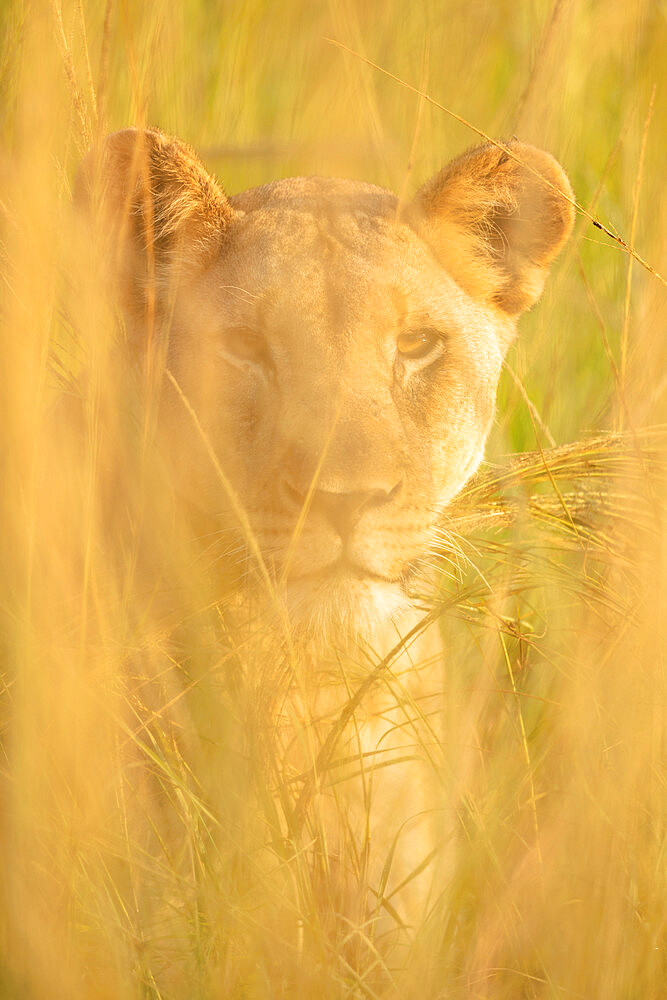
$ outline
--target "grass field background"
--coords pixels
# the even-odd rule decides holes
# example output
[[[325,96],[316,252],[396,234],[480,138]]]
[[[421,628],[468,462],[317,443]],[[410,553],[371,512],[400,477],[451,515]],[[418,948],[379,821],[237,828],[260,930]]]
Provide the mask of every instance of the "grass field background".
[[[667,7],[652,0],[499,0],[162,2],[0,2],[0,998],[253,998],[344,997],[660,1000],[666,980],[664,557],[661,476],[664,436],[646,430],[665,421],[667,226],[665,180]],[[99,516],[106,455],[126,432],[118,385],[106,362],[114,326],[92,295],[73,295],[87,262],[77,255],[69,201],[78,162],[97,137],[128,124],[152,124],[190,141],[230,194],[277,177],[324,173],[368,180],[407,194],[484,133],[546,147],[565,165],[581,208],[573,236],[510,353],[487,457],[501,466],[508,454],[579,442],[551,475],[539,459],[489,487],[513,507],[499,530],[476,523],[443,567],[443,743],[437,752],[440,796],[458,816],[453,861],[400,964],[387,968],[372,942],[351,965],[330,939],[315,907],[307,861],[288,824],[291,788],[260,731],[244,724],[255,685],[235,636],[224,630],[215,585],[156,503],[153,511],[183,603],[182,620],[165,627],[158,601],[139,587],[132,546],[104,533]],[[70,439],[53,435],[54,410],[79,393],[86,372],[84,459]],[[134,452],[125,469],[151,493],[151,459]],[[589,443],[601,433],[625,434],[617,445]]]

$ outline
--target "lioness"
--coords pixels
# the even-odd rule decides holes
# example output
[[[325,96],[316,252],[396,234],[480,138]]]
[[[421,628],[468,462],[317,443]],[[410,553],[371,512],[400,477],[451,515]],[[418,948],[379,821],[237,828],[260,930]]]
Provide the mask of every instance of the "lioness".
[[[299,816],[318,795],[320,805],[305,842],[318,845],[329,879],[335,863],[341,867],[336,908],[360,921],[393,884],[409,881],[431,851],[433,832],[403,836],[404,850],[396,849],[400,828],[429,827],[424,765],[418,761],[425,719],[410,709],[433,689],[411,666],[428,655],[404,653],[390,665],[405,697],[389,687],[357,701],[354,736],[344,734],[351,673],[340,665],[341,650],[371,644],[377,663],[418,618],[410,597],[415,569],[434,542],[439,516],[478,467],[493,417],[497,382],[519,315],[538,299],[549,268],[573,227],[573,197],[566,175],[550,154],[517,142],[473,148],[443,168],[405,204],[388,191],[362,182],[309,177],[281,180],[228,198],[188,146],[155,130],[125,130],[109,136],[84,167],[80,190],[97,205],[129,343],[158,357],[157,378],[164,380],[158,430],[179,491],[245,568],[242,599],[281,621],[298,645],[301,672],[288,718],[301,714],[311,728],[311,748],[285,734],[282,747],[295,775],[311,773],[299,797]],[[345,781],[337,772],[336,802],[316,768],[333,728],[356,762]],[[357,761],[387,761],[393,752],[402,764],[377,770],[371,788]]]

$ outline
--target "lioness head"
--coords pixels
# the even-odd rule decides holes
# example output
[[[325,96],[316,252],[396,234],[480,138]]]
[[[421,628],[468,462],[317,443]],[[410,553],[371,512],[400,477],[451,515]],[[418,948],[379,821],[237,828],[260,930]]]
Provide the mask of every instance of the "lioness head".
[[[281,180],[228,198],[189,148],[155,130],[113,133],[84,166],[82,188],[98,207],[129,338],[140,349],[160,343],[167,371],[160,422],[179,490],[229,534],[231,548],[249,553],[261,588],[270,579],[298,624],[339,620],[358,630],[406,605],[412,570],[430,545],[439,514],[478,467],[493,415],[496,389],[505,352],[513,337],[517,316],[537,300],[550,265],[569,234],[573,222],[572,193],[563,170],[549,154],[515,141],[504,149],[491,144],[472,149],[445,167],[405,205],[387,190],[355,181],[315,178]]]

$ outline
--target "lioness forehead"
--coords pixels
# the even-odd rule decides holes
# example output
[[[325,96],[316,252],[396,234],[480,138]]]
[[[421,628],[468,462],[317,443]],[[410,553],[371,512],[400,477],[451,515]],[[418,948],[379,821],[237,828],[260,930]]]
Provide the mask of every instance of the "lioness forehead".
[[[281,315],[290,327],[299,313],[308,327],[315,325],[332,330],[380,333],[383,326],[395,329],[419,309],[421,323],[439,318],[450,321],[479,320],[484,310],[458,287],[416,232],[399,217],[399,201],[392,193],[369,184],[338,179],[292,178],[247,191],[231,200],[237,214],[220,260],[209,276],[219,281],[219,304],[224,296],[227,316],[261,311],[266,321],[280,321]]]
[[[375,279],[379,281],[383,270],[401,283],[403,268],[418,265],[421,271],[428,257],[434,263],[425,246],[414,231],[398,217],[398,199],[392,193],[368,184],[336,179],[314,178],[291,178],[245,192],[231,201],[238,214],[229,232],[227,260],[243,255],[243,266],[264,282],[293,285],[295,278],[304,278],[315,269],[323,267],[329,280],[345,285],[371,268]]]
[[[230,198],[230,203],[235,209],[248,212],[274,207],[281,207],[314,215],[328,215],[361,213],[369,217],[395,218],[399,201],[392,192],[368,183],[338,178],[312,177],[295,177],[276,181],[256,188],[252,188]]]
[[[495,326],[485,309],[456,284],[416,233],[396,216],[396,198],[369,186],[358,185],[370,198],[351,198],[344,182],[327,184],[328,197],[319,197],[320,185],[303,184],[306,194],[295,191],[293,181],[275,186],[293,194],[274,198],[265,194],[255,208],[235,220],[221,257],[206,276],[204,295],[188,296],[189,306],[211,311],[211,329],[218,324],[248,326],[262,334],[277,351],[295,351],[302,366],[321,364],[320,353],[336,346],[350,362],[358,363],[360,354],[377,361],[377,351],[390,362],[394,354],[396,336],[405,329],[430,325],[450,335],[464,330],[468,341],[484,340],[479,347],[484,350]]]

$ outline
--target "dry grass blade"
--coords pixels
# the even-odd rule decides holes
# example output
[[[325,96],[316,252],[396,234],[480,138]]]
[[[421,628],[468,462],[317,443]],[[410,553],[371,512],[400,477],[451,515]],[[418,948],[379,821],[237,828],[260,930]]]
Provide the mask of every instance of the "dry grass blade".
[[[528,491],[540,485],[548,484],[552,476],[556,482],[576,484],[576,488],[564,494],[568,513],[574,522],[583,526],[594,524],[596,520],[622,511],[623,494],[611,488],[614,482],[623,484],[632,506],[632,516],[636,517],[640,503],[647,503],[652,494],[650,478],[663,482],[667,471],[665,453],[667,430],[658,426],[638,434],[609,433],[540,452],[528,452],[510,457],[506,465],[485,468],[475,476],[446,512],[444,524],[461,535],[486,528],[506,526],[526,512],[536,517],[565,522],[562,500],[550,494],[532,494]]]
[[[630,248],[634,247],[636,234],[639,200],[641,190],[648,133],[653,113],[656,88],[654,84],[645,121],[642,137],[638,166],[633,195],[633,206],[630,236]],[[628,339],[630,318],[630,307],[632,288],[632,268],[633,256],[631,252],[628,260],[628,264],[623,326],[621,336],[620,359],[620,370],[621,384],[625,387],[627,372]]]
[[[56,0],[52,0],[52,5],[56,26],[57,34],[62,56],[65,71],[70,89],[72,103],[76,111],[79,122],[80,132],[80,146],[82,151],[90,146],[92,139],[92,130],[89,123],[86,105],[77,80],[77,76],[71,51],[65,32],[63,21],[61,4]],[[94,103],[94,92],[91,79],[91,96]],[[96,107],[93,111],[96,115]]]

